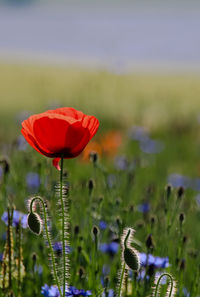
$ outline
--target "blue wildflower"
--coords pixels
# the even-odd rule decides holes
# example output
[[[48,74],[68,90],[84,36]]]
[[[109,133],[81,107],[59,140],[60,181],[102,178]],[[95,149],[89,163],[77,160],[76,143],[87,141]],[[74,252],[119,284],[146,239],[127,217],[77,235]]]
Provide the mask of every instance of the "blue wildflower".
[[[116,176],[113,174],[109,174],[107,178],[107,184],[109,188],[113,188],[116,184]]]
[[[140,142],[140,148],[142,152],[149,154],[154,154],[159,153],[163,150],[164,146],[164,145],[161,141],[153,140],[149,138],[144,141]]]
[[[13,213],[13,227],[14,227],[18,226],[20,218],[21,220],[21,225],[23,229],[27,228],[27,215],[22,213],[23,212],[20,212],[16,210],[14,210]],[[8,213],[5,211],[2,216],[1,219],[7,226],[8,223]]]
[[[121,170],[123,171],[128,169],[129,164],[127,159],[125,158],[127,157],[121,156],[117,156],[114,161],[114,166],[115,164],[116,169]]]
[[[150,204],[147,202],[144,203],[137,206],[137,210],[142,213],[148,213],[150,210]]]
[[[59,291],[57,287],[58,286],[50,286],[50,287],[46,284],[42,287],[41,294],[42,294],[46,297],[60,297]]]
[[[146,141],[144,140],[148,139],[148,134],[144,127],[138,126],[133,126],[129,131],[129,138],[133,140],[140,141]]]
[[[107,227],[107,223],[105,221],[101,220],[99,223],[99,227],[101,230],[105,230]]]
[[[65,294],[65,296],[71,297],[76,296],[86,296],[84,297],[92,295],[91,291],[87,290],[87,291],[82,290],[84,289],[79,290],[72,286],[70,286],[67,290]]]
[[[53,246],[53,250],[58,254],[62,254],[62,242],[55,242]],[[68,253],[72,252],[71,251],[70,247],[68,246],[65,247],[65,252]]]
[[[27,149],[28,145],[27,141],[25,139],[22,135],[19,135],[16,142],[17,147],[19,151],[25,151]]]
[[[29,172],[26,176],[26,183],[28,188],[31,192],[35,192],[39,189],[41,181],[40,183],[40,179],[39,174],[33,172]]]
[[[110,254],[112,256],[118,252],[119,244],[115,242],[110,242],[112,243],[104,243],[100,244],[99,249],[101,252]]]
[[[70,287],[66,289],[65,294],[66,297],[80,296],[84,296],[86,297],[91,295],[92,294],[91,291],[85,291],[81,289],[82,290],[79,290],[72,286],[70,286]],[[58,286],[48,286],[46,283],[42,288],[41,293],[46,297],[60,297],[59,291],[57,287]]]
[[[114,290],[113,289],[109,289],[108,292],[107,296],[110,297],[114,297]],[[102,293],[102,297],[106,297],[105,291]]]
[[[165,268],[169,267],[169,261],[168,257],[164,257],[164,258],[156,256],[151,255],[151,254],[139,253],[140,258],[141,266],[145,267],[151,265],[152,265],[156,268]]]
[[[172,185],[172,187],[177,188],[182,187],[186,189],[187,188],[190,186],[190,182],[191,182],[190,178],[186,176],[174,173],[175,174],[170,174],[168,178],[168,183]]]

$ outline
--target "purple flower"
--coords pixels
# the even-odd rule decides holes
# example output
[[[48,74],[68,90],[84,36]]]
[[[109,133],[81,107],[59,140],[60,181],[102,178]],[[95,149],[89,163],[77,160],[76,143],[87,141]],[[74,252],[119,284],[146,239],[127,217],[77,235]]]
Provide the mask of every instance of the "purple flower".
[[[28,145],[27,141],[25,139],[22,135],[19,135],[17,139],[17,142],[16,142],[18,150],[21,151],[25,151],[27,149]]]
[[[27,228],[27,215],[22,213],[23,212],[20,212],[16,210],[14,210],[13,213],[13,227],[17,227],[19,223],[20,218],[21,220],[21,225],[23,229]],[[2,216],[1,218],[3,222],[7,225],[8,225],[8,213],[5,211]]]
[[[144,127],[138,126],[133,126],[129,131],[129,138],[133,140],[140,141],[146,141],[144,140],[148,139],[148,134]]]
[[[101,230],[105,230],[107,227],[107,223],[105,221],[101,220],[99,223],[99,227]]]
[[[174,173],[175,174],[170,174],[168,178],[168,183],[172,185],[172,187],[177,188],[181,187],[188,188],[190,185],[191,180],[190,178],[183,175],[178,174]]]
[[[109,289],[108,291],[108,295],[106,296],[110,297],[114,297],[114,290],[113,289]],[[102,297],[105,297],[106,295],[104,291],[102,294]]]
[[[81,290],[83,289],[79,290],[72,286],[70,286],[67,290],[65,294],[65,296],[70,296],[68,297],[72,296],[70,297],[76,296],[80,296],[78,295],[84,296],[88,296],[92,295],[91,291],[87,290],[88,291]]]
[[[109,188],[113,188],[116,184],[116,176],[113,174],[109,174],[107,178],[107,184]]]
[[[28,188],[32,193],[38,191],[41,181],[40,183],[40,178],[38,174],[33,172],[29,172],[26,176],[26,183]]]
[[[62,242],[55,242],[53,246],[53,250],[58,254],[62,254]],[[72,252],[71,251],[70,247],[68,246],[65,247],[65,252],[68,253]]]
[[[151,254],[148,255],[144,253],[141,253],[139,254],[140,258],[141,266],[145,267],[150,265],[154,265],[155,268],[165,268],[169,267],[169,261],[168,257],[161,258],[161,257],[151,255]]]
[[[142,213],[148,213],[150,210],[150,204],[147,202],[144,203],[137,206],[137,210]]]
[[[162,142],[155,140],[153,140],[149,138],[148,138],[145,140],[140,142],[140,147],[141,151],[148,154],[152,154],[159,153],[163,150],[164,146]]]
[[[126,158],[127,157],[121,156],[117,156],[114,161],[114,162],[116,169],[121,170],[123,171],[128,169],[129,164]]]
[[[46,284],[42,287],[41,294],[42,294],[46,297],[60,297],[59,291],[57,287],[55,286],[50,286],[50,287]]]
[[[65,294],[66,297],[81,296],[90,296],[92,294],[91,291],[85,291],[81,289],[82,290],[79,290],[72,286],[70,286],[70,287],[66,289]],[[46,283],[42,288],[41,293],[46,297],[60,297],[59,291],[57,287],[58,286],[48,286]]]
[[[104,243],[100,244],[99,249],[101,252],[110,254],[112,256],[118,252],[119,244],[115,242],[110,242],[112,243]]]

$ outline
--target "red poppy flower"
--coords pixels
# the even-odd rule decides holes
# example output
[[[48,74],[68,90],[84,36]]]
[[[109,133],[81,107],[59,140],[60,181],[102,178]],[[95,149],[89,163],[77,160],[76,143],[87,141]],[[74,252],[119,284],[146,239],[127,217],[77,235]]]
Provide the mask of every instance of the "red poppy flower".
[[[79,155],[97,131],[99,126],[99,120],[93,116],[86,115],[80,111],[73,108],[67,107],[52,110],[49,110],[43,113],[38,114],[30,116],[30,117],[22,122],[22,127],[21,131],[23,135],[29,144],[36,150],[40,153],[46,156],[51,158],[55,158],[53,161],[54,166],[58,168],[58,163],[61,157],[66,158],[73,158]]]

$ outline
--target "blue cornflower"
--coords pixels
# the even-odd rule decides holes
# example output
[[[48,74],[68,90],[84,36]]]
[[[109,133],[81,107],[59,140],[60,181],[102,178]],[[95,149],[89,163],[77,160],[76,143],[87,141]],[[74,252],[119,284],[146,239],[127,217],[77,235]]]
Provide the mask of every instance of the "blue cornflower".
[[[144,203],[137,206],[137,210],[142,213],[148,213],[150,210],[150,204],[147,202]]]
[[[19,135],[16,142],[17,147],[19,151],[25,151],[27,149],[28,145],[27,141],[25,139],[22,135]]]
[[[71,297],[75,296],[79,296],[79,295],[87,297],[85,296],[89,296],[92,295],[91,291],[87,290],[87,291],[82,290],[84,289],[79,290],[72,286],[70,286],[67,290],[65,294],[65,296]]]
[[[148,139],[148,134],[144,127],[138,126],[133,126],[129,131],[129,138],[133,140],[140,141],[146,141],[144,140]]]
[[[129,164],[127,159],[125,158],[127,157],[121,156],[117,156],[114,161],[114,164],[116,169],[121,170],[123,171],[128,169]]]
[[[41,183],[39,174],[38,173],[30,172],[26,175],[26,183],[28,188],[31,192],[35,192],[38,191],[39,188]]]
[[[13,212],[13,225],[12,223],[13,227],[14,227],[18,226],[20,218],[21,218],[21,225],[23,229],[27,228],[27,215],[22,213],[22,212],[15,210]],[[7,225],[8,223],[8,213],[5,211],[2,216],[1,218],[3,222]]]
[[[151,255],[151,254],[139,253],[140,258],[141,266],[145,267],[150,265],[154,265],[156,269],[157,268],[165,268],[169,267],[169,261],[168,257],[161,258],[161,257]]]
[[[109,174],[107,178],[107,184],[109,188],[113,188],[116,184],[117,180],[116,181],[116,176],[113,174]]]
[[[105,230],[107,227],[107,223],[105,221],[101,220],[99,223],[99,227],[101,230]]]
[[[46,297],[60,297],[59,291],[57,287],[58,286],[50,286],[50,287],[46,284],[42,287],[41,294],[42,294]]]
[[[163,150],[164,146],[164,145],[161,141],[153,140],[149,138],[148,138],[145,140],[140,142],[140,147],[141,151],[148,154],[152,154],[159,153]]]
[[[187,188],[190,186],[191,180],[189,177],[182,175],[174,173],[175,174],[170,174],[168,177],[168,183],[172,185],[172,187],[176,188],[183,187],[186,189]]]
[[[108,295],[107,296],[110,297],[114,297],[114,290],[113,289],[109,289],[108,291]],[[106,297],[105,290],[102,294],[102,297],[105,297],[105,295]]]
[[[101,252],[110,254],[112,256],[118,252],[119,244],[115,242],[110,242],[112,243],[104,243],[100,244],[99,249]]]
[[[70,286],[70,287],[66,289],[65,294],[66,297],[80,296],[84,296],[86,297],[91,295],[92,294],[91,291],[85,291],[81,289],[82,290],[79,290],[72,286]],[[42,288],[42,289],[41,293],[46,297],[60,297],[59,291],[57,287],[58,286],[48,286],[46,283]]]
[[[62,242],[55,242],[53,246],[53,250],[59,254],[62,254]],[[70,247],[68,246],[65,247],[65,252],[68,253],[72,252],[71,251]]]

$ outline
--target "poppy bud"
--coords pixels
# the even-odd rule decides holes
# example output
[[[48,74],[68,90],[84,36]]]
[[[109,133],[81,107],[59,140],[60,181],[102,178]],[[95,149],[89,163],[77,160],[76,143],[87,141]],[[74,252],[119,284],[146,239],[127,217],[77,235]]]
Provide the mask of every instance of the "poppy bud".
[[[79,273],[79,278],[82,279],[84,277],[85,273],[85,269],[82,267],[80,267],[79,270],[78,275]]]
[[[166,190],[166,195],[167,199],[169,199],[171,195],[172,189],[171,185],[169,185],[171,184],[167,185]]]
[[[81,253],[82,249],[81,245],[80,247],[79,245],[77,248],[79,255]]]
[[[124,260],[127,266],[130,268],[134,271],[138,271],[140,267],[140,262],[138,252],[128,244],[127,243],[129,237],[131,232],[131,229],[129,229],[127,233],[123,243],[124,245],[124,250],[123,254]]]
[[[35,252],[34,254],[33,252],[32,257],[33,262],[36,262],[37,258],[37,256]]]
[[[183,270],[185,270],[185,259],[182,259],[180,263],[180,271]]]
[[[95,235],[93,236],[98,236],[99,232],[99,230],[97,226],[93,226],[92,233]]]
[[[10,166],[8,160],[4,158],[5,159],[1,159],[0,161],[0,165],[1,163],[3,167],[3,171],[4,175],[7,175],[8,174],[10,170]]]
[[[92,164],[96,164],[98,160],[98,156],[97,152],[96,152],[92,151],[94,152],[90,152],[89,157],[91,161],[92,162],[94,163]]]
[[[90,179],[88,183],[89,194],[90,192],[90,195],[94,187],[94,183],[93,179]]]
[[[124,260],[125,262],[129,267],[130,268],[134,271],[138,271],[139,269],[139,258],[137,254],[135,253],[134,249],[129,248],[125,248],[124,251]]]
[[[182,197],[184,193],[184,188],[183,187],[179,187],[177,191],[177,196],[178,198],[182,198]]]
[[[188,238],[186,235],[183,237],[183,244],[185,244],[187,242]]]
[[[154,247],[153,239],[151,234],[149,234],[146,240],[146,247],[149,249],[153,249]]]
[[[41,233],[42,227],[42,221],[40,217],[37,213],[33,212],[32,212],[28,214],[28,218],[27,219],[28,225],[31,231],[36,234],[39,235]]]
[[[179,216],[179,220],[181,224],[183,223],[184,219],[184,213],[181,213]]]
[[[74,228],[74,234],[77,235],[79,234],[79,226],[77,224]]]

